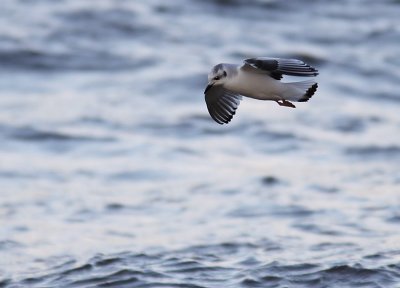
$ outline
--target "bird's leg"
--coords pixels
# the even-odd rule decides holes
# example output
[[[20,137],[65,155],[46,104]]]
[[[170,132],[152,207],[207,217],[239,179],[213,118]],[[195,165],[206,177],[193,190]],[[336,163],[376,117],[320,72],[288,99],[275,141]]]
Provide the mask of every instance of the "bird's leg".
[[[289,101],[282,99],[277,101],[276,102],[281,106],[289,107],[293,108],[296,108],[296,106],[292,103]]]

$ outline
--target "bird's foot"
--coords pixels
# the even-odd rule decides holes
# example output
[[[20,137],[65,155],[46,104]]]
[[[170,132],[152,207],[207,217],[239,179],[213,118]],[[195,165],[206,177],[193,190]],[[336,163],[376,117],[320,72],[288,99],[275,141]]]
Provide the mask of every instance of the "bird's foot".
[[[287,107],[296,108],[296,106],[292,103],[289,101],[283,99],[281,100],[276,101],[280,106],[284,106]]]

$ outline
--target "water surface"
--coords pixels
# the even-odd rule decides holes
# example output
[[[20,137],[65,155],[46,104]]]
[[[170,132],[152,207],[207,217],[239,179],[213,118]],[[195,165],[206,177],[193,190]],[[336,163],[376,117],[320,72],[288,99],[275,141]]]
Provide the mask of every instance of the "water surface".
[[[106,1],[57,1],[3,0],[0,15],[0,287],[359,287],[399,287],[400,279],[400,165],[400,97],[399,22],[400,6],[398,1],[240,1]],[[203,98],[207,72],[218,62],[238,62],[253,56],[293,57],[302,59],[320,69],[318,93],[307,103],[298,104],[296,109],[281,108],[275,103],[244,99],[230,125],[220,126],[209,117]]]

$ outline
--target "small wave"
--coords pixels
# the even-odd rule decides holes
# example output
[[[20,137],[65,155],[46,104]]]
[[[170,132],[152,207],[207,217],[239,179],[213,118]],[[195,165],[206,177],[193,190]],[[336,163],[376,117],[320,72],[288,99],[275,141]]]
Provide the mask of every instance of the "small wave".
[[[144,181],[162,179],[168,177],[168,173],[162,171],[152,170],[137,170],[135,171],[122,171],[114,173],[111,174],[107,176],[107,179],[111,181]]]
[[[298,138],[296,135],[290,132],[284,132],[265,130],[260,130],[262,131],[257,131],[254,136],[267,139],[271,141],[290,141]]]
[[[358,157],[363,157],[363,159],[368,158],[375,158],[394,159],[398,159],[400,156],[400,147],[392,145],[393,146],[376,146],[372,145],[372,146],[351,147],[345,150],[345,153],[349,155],[360,156]]]
[[[86,272],[92,270],[93,266],[90,264],[84,264],[84,265],[74,268],[63,271],[60,275],[65,276],[67,276],[75,274],[80,274],[84,272]]]
[[[0,251],[3,250],[15,249],[16,248],[22,247],[24,246],[20,243],[16,241],[10,240],[0,240]]]
[[[296,274],[300,274],[306,272],[317,271],[319,267],[318,265],[307,263],[296,264],[290,265],[283,265],[278,262],[275,261],[259,269],[263,271],[265,271],[266,270],[270,272],[278,274],[282,273],[295,275]]]
[[[356,249],[356,244],[348,242],[338,242],[334,243],[328,242],[322,242],[311,247],[311,250],[318,251],[328,251],[332,250],[333,251],[337,251],[341,249]]]
[[[250,3],[254,7],[266,8],[271,9],[280,9],[287,8],[287,6],[285,2],[274,0],[255,0]],[[249,2],[245,0],[208,0],[208,2],[212,3],[212,4],[220,6],[236,8],[237,7],[243,7],[249,6]],[[200,2],[204,2],[206,1],[202,1]]]
[[[123,209],[126,208],[126,205],[119,203],[110,203],[105,206],[105,208],[106,210],[111,211],[118,211]]]
[[[114,141],[115,139],[111,137],[88,136],[82,135],[75,135],[58,132],[41,130],[33,127],[26,126],[24,127],[0,127],[2,130],[6,132],[10,138],[22,141],[35,142],[42,142],[53,141],[59,142],[76,141],[80,141],[87,142],[85,141],[105,142]]]
[[[123,269],[113,273],[98,277],[94,277],[89,279],[84,279],[75,281],[70,284],[77,286],[92,285],[96,285],[96,284],[100,287],[120,287],[117,285],[122,285],[134,283],[139,281],[137,275],[142,273],[127,269]]]
[[[327,280],[332,282],[335,281],[339,283],[351,283],[355,284],[357,283],[366,285],[367,284],[373,284],[380,283],[393,284],[391,272],[383,269],[370,269],[366,268],[359,264],[353,266],[347,265],[342,265],[336,266],[320,271],[320,272]],[[344,280],[338,280],[338,275]]]
[[[247,218],[272,216],[279,217],[308,217],[314,214],[315,212],[304,207],[296,205],[282,206],[267,207],[263,207],[252,205],[246,206],[242,204],[242,207],[235,209],[227,214],[231,217]]]
[[[309,186],[311,189],[324,193],[337,193],[341,191],[342,190],[338,187],[332,186],[326,186],[317,184],[313,184]]]
[[[274,176],[266,176],[261,178],[261,183],[267,186],[274,186],[278,184],[281,184],[282,182],[283,181],[278,178]]]
[[[0,287],[2,288],[9,287],[8,285],[13,281],[10,279],[2,279],[4,280],[0,280]]]
[[[293,225],[294,227],[306,232],[313,233],[320,235],[326,235],[337,236],[341,236],[343,233],[340,232],[326,227],[322,227],[318,225],[310,223],[300,223],[302,224],[297,224]]]
[[[387,218],[387,220],[389,223],[400,224],[400,214],[398,215],[394,215]]]
[[[366,127],[366,121],[362,119],[343,116],[344,117],[339,117],[335,119],[334,120],[331,124],[335,130],[345,133],[349,133],[360,132],[364,131]]]
[[[16,48],[12,50],[0,50],[0,66],[3,69],[23,69],[45,71],[62,71],[79,70],[83,71],[108,70],[121,70],[132,69],[148,65],[149,65],[155,62],[151,59],[141,59],[133,60],[129,58],[106,51],[87,50],[83,50],[64,52],[54,52],[42,50],[37,50],[25,48]]]
[[[253,277],[257,283],[262,285],[254,287],[269,287],[269,281],[273,280],[276,285],[300,284],[305,285],[320,287],[375,287],[379,284],[391,285],[397,283],[398,275],[387,268],[389,267],[373,269],[366,268],[359,264],[353,266],[347,265],[334,266],[326,269],[322,269],[317,265],[307,263],[303,264],[287,265],[284,266],[274,263],[264,268],[263,268],[258,271],[258,277]],[[282,286],[273,286],[277,288]],[[267,286],[262,286],[263,284]],[[388,287],[392,286],[384,286]]]

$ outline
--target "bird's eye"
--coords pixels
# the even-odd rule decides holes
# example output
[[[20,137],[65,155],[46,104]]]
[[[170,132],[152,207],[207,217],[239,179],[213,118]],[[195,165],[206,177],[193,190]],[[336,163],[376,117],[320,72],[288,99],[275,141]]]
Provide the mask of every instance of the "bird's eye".
[[[216,76],[212,79],[217,80],[221,79],[220,78],[220,76]]]

